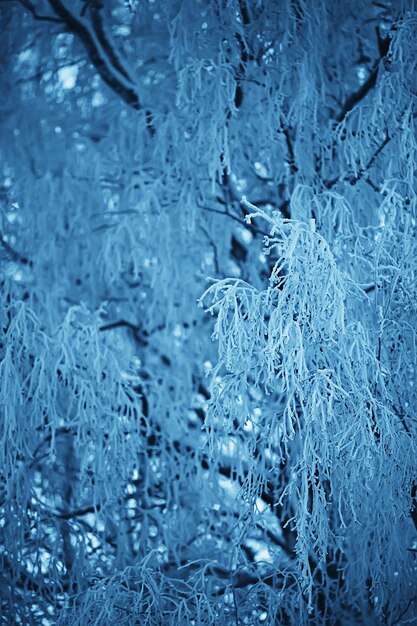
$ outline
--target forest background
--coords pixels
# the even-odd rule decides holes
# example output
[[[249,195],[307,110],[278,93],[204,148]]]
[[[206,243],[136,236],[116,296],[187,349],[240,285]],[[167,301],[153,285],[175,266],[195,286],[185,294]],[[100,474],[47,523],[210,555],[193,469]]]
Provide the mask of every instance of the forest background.
[[[410,624],[416,622],[417,479],[416,418],[416,164],[417,16],[414,0],[88,0],[3,0],[0,4],[0,196],[1,330],[0,353],[0,582],[3,624],[94,625]]]

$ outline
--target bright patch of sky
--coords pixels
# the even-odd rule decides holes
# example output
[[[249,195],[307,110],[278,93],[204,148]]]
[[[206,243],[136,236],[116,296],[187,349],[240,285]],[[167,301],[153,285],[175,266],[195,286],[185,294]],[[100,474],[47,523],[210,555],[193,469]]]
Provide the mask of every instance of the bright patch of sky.
[[[254,164],[255,169],[261,178],[267,178],[268,176],[268,172],[266,167],[261,163],[257,161]]]
[[[63,67],[58,70],[58,79],[60,82],[63,89],[68,90],[73,89],[76,85],[78,73],[78,65],[70,65]]]
[[[96,91],[93,96],[92,101],[92,103],[93,107],[97,107],[103,105],[105,102],[105,100],[102,94],[98,91]]]

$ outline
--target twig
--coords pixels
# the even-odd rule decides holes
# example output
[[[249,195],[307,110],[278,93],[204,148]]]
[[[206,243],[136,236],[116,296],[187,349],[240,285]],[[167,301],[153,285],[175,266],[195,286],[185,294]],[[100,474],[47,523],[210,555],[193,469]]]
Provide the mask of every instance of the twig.
[[[412,597],[410,600],[407,604],[404,610],[399,614],[398,618],[391,622],[391,626],[393,626],[396,624],[400,623],[400,621],[406,614],[410,608],[413,602],[415,602],[417,598],[417,596]]]
[[[106,54],[110,62],[115,69],[129,81],[132,80],[131,79],[114,49],[109,40],[104,29],[101,11],[103,4],[100,0],[91,0],[88,6],[89,6],[92,19],[92,24],[98,40]]]
[[[99,330],[104,332],[105,331],[112,330],[118,328],[126,327],[132,331],[135,339],[140,346],[145,347],[149,344],[144,337],[146,335],[142,331],[141,327],[123,319],[119,320],[105,324],[99,327]]]
[[[282,125],[281,127],[281,131],[284,136],[286,143],[289,156],[288,163],[292,175],[298,174],[299,169],[296,163],[294,150],[292,140],[288,128]]]
[[[120,327],[127,327],[136,332],[141,330],[139,326],[125,320],[119,320],[100,326],[99,329],[101,331],[105,331],[114,329]]]
[[[69,520],[76,517],[80,517],[91,513],[95,513],[100,511],[101,507],[99,504],[95,507],[92,505],[82,508],[68,511],[64,512],[52,512],[54,516],[64,520]]]
[[[387,132],[385,137],[381,144],[377,148],[364,167],[360,169],[356,176],[352,176],[352,173],[346,176],[339,177],[329,180],[324,180],[323,183],[325,187],[329,190],[333,188],[338,182],[349,181],[353,185],[363,178],[369,169],[374,163],[377,158],[385,147],[392,139],[395,133],[391,134],[391,135]],[[375,185],[369,178],[364,178],[365,182],[371,186],[374,191],[379,192],[380,190]]]
[[[0,244],[9,255],[13,261],[18,262],[24,265],[32,266],[32,262],[26,257],[17,252],[4,238],[4,237],[0,231]]]
[[[384,141],[380,144],[375,152],[371,157],[368,162],[364,167],[360,169],[357,175],[349,180],[349,181],[353,186],[360,180],[373,164],[379,155],[392,138],[387,131]],[[366,181],[371,184],[369,180]]]
[[[248,225],[236,216],[226,211],[223,211],[209,207],[198,205],[199,208],[203,210],[221,215],[229,218],[235,221],[240,225],[246,229],[248,229]],[[257,228],[258,227],[253,226],[250,231],[266,237],[268,233]]]
[[[348,97],[342,108],[342,109],[337,119],[339,123],[343,121],[347,115],[356,105],[360,103],[373,88],[376,84],[380,59],[379,59],[367,79],[359,89]]]
[[[36,8],[30,0],[18,0],[19,3],[30,12],[34,19],[38,21],[45,21],[57,24],[62,24],[62,22],[59,18],[52,16],[45,15],[41,15],[37,12]]]
[[[118,60],[116,67],[113,62],[115,56],[114,50],[110,56],[103,47],[98,35],[84,19],[76,17],[64,4],[61,0],[49,0],[49,4],[53,9],[56,14],[72,33],[78,36],[83,43],[89,56],[90,60],[97,70],[103,81],[127,103],[136,110],[140,110],[141,106],[135,85],[128,75],[126,70],[120,71]],[[106,48],[111,45],[106,38]]]

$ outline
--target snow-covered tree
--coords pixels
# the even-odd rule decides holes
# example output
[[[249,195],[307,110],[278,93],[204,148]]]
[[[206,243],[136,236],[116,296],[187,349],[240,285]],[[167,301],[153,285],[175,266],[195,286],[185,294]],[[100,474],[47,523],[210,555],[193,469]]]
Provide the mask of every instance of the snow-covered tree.
[[[5,624],[112,625],[298,625],[409,624],[417,621],[417,428],[416,424],[417,236],[416,154],[417,14],[414,0],[5,0],[1,1],[0,216],[1,339],[0,344],[0,585],[2,618]]]

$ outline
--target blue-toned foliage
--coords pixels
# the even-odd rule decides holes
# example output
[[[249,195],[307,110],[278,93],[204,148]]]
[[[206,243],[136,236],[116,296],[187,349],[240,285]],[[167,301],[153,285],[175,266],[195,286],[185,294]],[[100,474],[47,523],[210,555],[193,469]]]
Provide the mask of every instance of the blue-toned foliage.
[[[331,0],[11,0],[1,3],[0,216],[0,604],[2,624],[77,626],[189,626],[410,624],[417,622],[417,434],[416,427],[417,233],[416,179],[417,15],[415,1]]]

